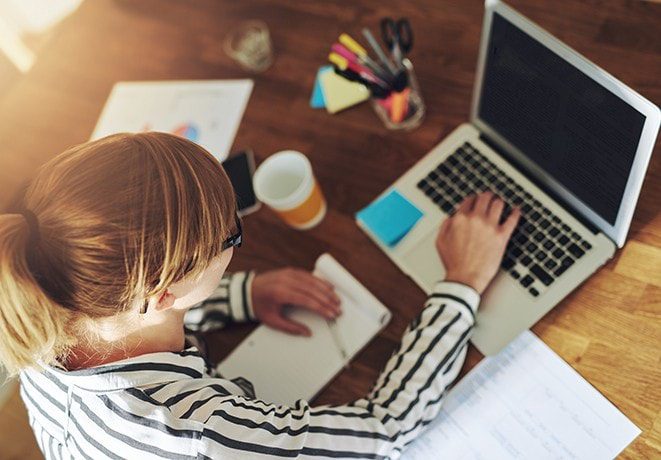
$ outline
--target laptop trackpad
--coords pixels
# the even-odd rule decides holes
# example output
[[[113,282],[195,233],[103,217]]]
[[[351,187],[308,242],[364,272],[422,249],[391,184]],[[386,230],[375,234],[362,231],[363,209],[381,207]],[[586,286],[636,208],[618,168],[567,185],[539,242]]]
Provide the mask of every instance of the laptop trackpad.
[[[440,280],[444,278],[445,271],[435,246],[435,242],[438,231],[436,229],[430,231],[405,253],[400,259],[404,269],[417,284],[426,292],[430,292],[436,283]]]

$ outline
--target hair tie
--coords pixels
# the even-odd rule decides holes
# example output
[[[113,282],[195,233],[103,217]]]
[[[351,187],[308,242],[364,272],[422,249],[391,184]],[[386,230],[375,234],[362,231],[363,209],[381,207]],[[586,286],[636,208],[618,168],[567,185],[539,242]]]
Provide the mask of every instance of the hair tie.
[[[39,223],[37,218],[35,214],[31,211],[27,209],[23,209],[20,213],[25,219],[27,223],[29,231],[29,239],[31,243],[37,243],[40,238]]]

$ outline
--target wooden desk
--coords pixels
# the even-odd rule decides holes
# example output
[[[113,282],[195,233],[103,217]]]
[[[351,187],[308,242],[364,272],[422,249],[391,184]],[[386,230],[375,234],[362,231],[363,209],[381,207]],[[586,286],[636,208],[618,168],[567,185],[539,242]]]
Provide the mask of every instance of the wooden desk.
[[[255,77],[255,88],[235,142],[235,148],[252,147],[260,161],[275,151],[291,147],[309,155],[331,207],[323,223],[308,233],[290,230],[265,208],[246,220],[246,244],[238,252],[231,268],[264,270],[289,264],[309,268],[320,253],[329,251],[395,312],[392,323],[318,399],[319,403],[348,401],[367,392],[410,319],[417,313],[425,297],[354,224],[353,215],[468,116],[484,5],[480,0],[414,0],[388,3],[374,0],[335,2],[293,2],[285,0],[232,1],[196,0],[170,2],[151,0],[86,1],[78,12],[55,30],[33,70],[0,101],[0,206],[5,205],[20,182],[31,174],[38,165],[69,146],[87,140],[113,83],[121,80],[241,78],[246,76],[222,51],[221,42],[228,28],[239,19],[260,18],[270,25],[277,61],[267,73]],[[626,247],[606,266],[534,327],[534,331],[644,431],[625,452],[623,458],[649,458],[661,454],[661,372],[660,363],[661,251],[661,156],[657,153],[651,163]],[[417,41],[411,55],[429,111],[422,127],[410,133],[387,133],[367,104],[335,116],[309,108],[308,103],[316,68],[324,62],[330,45],[343,30],[358,35],[362,26],[375,27],[385,14],[410,17]],[[661,5],[635,1],[589,2],[512,0],[514,7],[653,101],[661,102],[661,39],[656,31],[661,21]],[[213,338],[217,357],[223,356],[251,327],[235,327]],[[471,348],[466,367],[474,366],[482,356]]]

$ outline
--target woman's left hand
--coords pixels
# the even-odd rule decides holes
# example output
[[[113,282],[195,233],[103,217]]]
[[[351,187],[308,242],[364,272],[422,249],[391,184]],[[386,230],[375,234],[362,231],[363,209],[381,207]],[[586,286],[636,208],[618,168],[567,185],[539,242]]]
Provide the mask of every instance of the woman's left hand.
[[[252,305],[255,316],[264,324],[291,334],[310,336],[311,332],[308,327],[287,317],[284,310],[288,306],[295,306],[304,308],[317,313],[328,319],[333,319],[341,313],[340,300],[330,283],[315,276],[305,270],[292,268],[284,268],[257,274],[252,283]]]

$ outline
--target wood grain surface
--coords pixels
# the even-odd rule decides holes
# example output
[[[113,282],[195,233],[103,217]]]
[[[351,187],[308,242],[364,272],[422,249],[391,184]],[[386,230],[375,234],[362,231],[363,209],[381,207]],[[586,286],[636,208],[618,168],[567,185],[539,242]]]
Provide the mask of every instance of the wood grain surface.
[[[326,219],[311,231],[299,232],[286,227],[266,208],[245,220],[245,244],[237,253],[230,269],[267,269],[289,265],[311,268],[318,255],[328,250],[394,312],[393,321],[319,397],[317,403],[343,403],[366,394],[408,323],[420,309],[425,297],[354,224],[354,214],[468,117],[484,4],[478,0],[410,0],[406,1],[178,0],[87,0],[75,14],[57,27],[40,50],[37,65],[0,99],[0,209],[5,208],[25,180],[44,162],[69,146],[88,140],[113,83],[123,80],[255,78],[255,87],[233,149],[252,148],[259,162],[280,149],[295,149],[308,154],[330,206]],[[661,457],[661,212],[661,155],[652,158],[626,246],[615,258],[533,327],[533,331],[642,429],[642,434],[623,452],[622,458]],[[316,69],[324,63],[330,45],[342,31],[358,36],[363,25],[375,29],[384,15],[409,17],[417,40],[410,55],[428,108],[424,124],[410,133],[388,133],[366,103],[333,117],[308,105]],[[511,5],[654,102],[661,102],[661,5],[650,2],[626,1],[512,0]],[[239,69],[222,51],[222,39],[239,20],[263,19],[270,28],[276,55],[275,64],[264,74],[252,76]],[[236,326],[211,336],[215,358],[225,356],[254,326]],[[471,346],[465,369],[473,367],[483,357]],[[24,431],[28,425],[17,423],[11,428]]]

